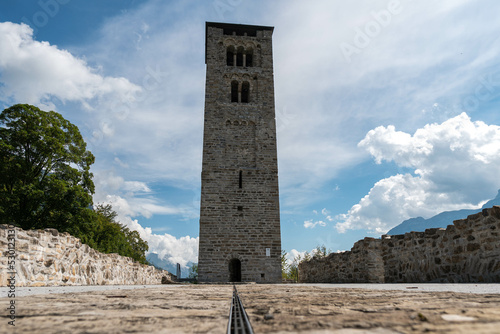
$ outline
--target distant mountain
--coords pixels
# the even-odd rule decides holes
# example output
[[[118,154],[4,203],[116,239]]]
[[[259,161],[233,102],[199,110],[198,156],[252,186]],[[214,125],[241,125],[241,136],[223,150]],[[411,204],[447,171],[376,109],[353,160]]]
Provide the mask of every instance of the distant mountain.
[[[166,270],[175,275],[176,275],[176,265],[172,264],[168,261],[160,259],[156,253],[150,253],[146,255],[146,259],[153,265],[159,268]]]
[[[481,209],[469,210],[465,209],[461,210],[442,212],[437,215],[427,219],[421,217],[413,218],[404,221],[386,233],[389,235],[395,235],[402,234],[413,231],[422,232],[429,228],[446,228],[446,226],[451,225],[455,219],[456,220],[467,218],[467,216],[480,212],[483,208],[489,208],[495,205],[500,205],[500,190],[499,190],[496,197],[483,205]]]
[[[176,275],[176,265],[169,262],[170,261],[160,259],[156,253],[150,253],[146,255],[146,259],[153,265],[159,268],[169,271],[171,274]],[[181,271],[181,278],[187,278],[191,269],[191,268],[194,263],[188,261],[187,265],[188,269],[182,268]]]

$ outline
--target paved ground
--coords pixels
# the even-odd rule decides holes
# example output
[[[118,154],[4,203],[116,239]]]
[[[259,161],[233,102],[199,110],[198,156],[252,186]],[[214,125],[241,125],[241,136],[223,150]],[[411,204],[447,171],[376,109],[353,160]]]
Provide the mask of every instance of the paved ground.
[[[439,292],[424,292],[432,285],[397,285],[398,290],[382,290],[383,285],[377,285],[377,289],[361,289],[356,286],[316,285],[253,285],[238,285],[238,290],[256,333],[373,333],[500,333],[500,292],[497,285],[462,285],[461,289],[483,291],[479,293]],[[231,285],[165,285],[131,289],[121,289],[58,293],[16,296],[16,327],[8,326],[6,315],[9,298],[0,298],[1,314],[0,333],[205,333],[223,333],[226,328],[232,289]],[[437,285],[446,290],[445,285]]]
[[[419,291],[434,292],[458,292],[480,294],[491,294],[500,293],[500,284],[476,284],[472,283],[456,284],[424,283],[409,283],[387,284],[319,284],[292,284],[288,286],[312,286],[330,288],[349,288],[358,289],[381,290],[404,290],[415,289]],[[43,294],[68,293],[75,293],[95,291],[118,290],[141,289],[148,289],[161,287],[165,285],[110,285],[98,286],[65,286],[43,287],[16,287],[16,296],[20,297],[25,296]],[[0,297],[7,296],[9,287],[0,287]],[[176,285],[180,288],[184,285]]]

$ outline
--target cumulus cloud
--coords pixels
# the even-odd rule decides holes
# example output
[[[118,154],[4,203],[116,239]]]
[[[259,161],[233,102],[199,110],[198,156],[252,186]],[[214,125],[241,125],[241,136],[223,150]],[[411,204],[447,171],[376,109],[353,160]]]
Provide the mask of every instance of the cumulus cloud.
[[[288,265],[294,264],[295,261],[293,261],[299,258],[303,258],[306,252],[307,251],[299,251],[295,249],[292,249],[291,251],[286,254],[285,258]],[[299,263],[295,263],[296,264],[298,264]]]
[[[69,52],[47,42],[40,42],[33,39],[33,29],[25,24],[17,24],[3,21],[0,26],[0,76],[3,84],[0,91],[0,99],[4,101],[24,102],[34,104],[47,103],[53,96],[63,102],[68,101],[79,101],[88,105],[86,101],[109,94],[125,99],[140,91],[139,87],[131,83],[127,79],[102,76],[97,70],[88,66],[85,61],[74,56]]]
[[[306,220],[303,225],[305,228],[309,228],[311,229],[316,227],[317,226],[327,226],[327,224],[325,221],[321,220],[309,219],[311,220]],[[334,220],[335,219],[330,216],[330,212],[325,208],[324,207],[321,211],[321,215],[324,217],[320,218],[330,222]],[[317,210],[313,210],[314,215],[318,215],[318,211]]]
[[[138,231],[141,238],[148,242],[149,249],[148,252],[156,253],[160,259],[169,261],[172,265],[178,263],[186,269],[189,262],[198,263],[198,249],[199,237],[194,238],[189,236],[178,238],[165,233],[161,235],[152,233],[151,228],[145,227],[147,228],[142,227],[136,219],[132,219],[128,216],[118,216],[118,218],[122,223],[131,229]]]
[[[317,226],[317,225],[322,226],[326,226],[326,223],[320,220],[321,221],[315,221],[315,223],[312,219],[310,220],[304,221],[304,227],[307,228],[311,228],[311,229]]]
[[[370,192],[346,213],[338,216],[337,230],[342,233],[349,229],[367,229],[377,233],[383,233],[408,218],[419,216],[429,217],[442,211],[469,208],[478,208],[480,203],[494,195],[500,186],[498,175],[498,167],[500,163],[500,126],[486,124],[480,121],[473,122],[467,114],[463,113],[440,124],[429,124],[418,130],[412,135],[396,130],[394,126],[381,126],[369,131],[365,138],[359,143],[359,147],[367,150],[379,164],[385,161],[395,163],[399,166],[412,169],[415,174],[398,174],[381,180],[374,185]]]
[[[101,171],[96,173],[95,178],[96,192],[94,196],[94,202],[111,204],[113,210],[117,212],[117,221],[134,230],[138,231],[142,239],[148,242],[149,248],[149,252],[157,253],[160,259],[166,260],[173,264],[180,263],[184,268],[190,262],[197,262],[198,246],[198,238],[186,236],[178,238],[169,234],[154,234],[151,228],[142,226],[136,217],[142,217],[149,218],[155,214],[166,215],[179,215],[187,217],[192,217],[198,213],[194,212],[197,208],[189,207],[177,207],[164,204],[157,199],[149,195],[152,191],[146,183],[138,181],[126,181],[121,177],[115,175],[113,171]]]
[[[149,218],[156,214],[165,215],[183,215],[191,218],[195,213],[196,208],[185,206],[180,207],[168,205],[162,202],[151,194],[151,190],[146,182],[134,181],[125,181],[122,177],[118,176],[112,171],[99,171],[95,173],[94,181],[96,188],[94,198],[94,202],[101,203],[110,203],[116,212],[125,216],[136,217],[140,216]]]

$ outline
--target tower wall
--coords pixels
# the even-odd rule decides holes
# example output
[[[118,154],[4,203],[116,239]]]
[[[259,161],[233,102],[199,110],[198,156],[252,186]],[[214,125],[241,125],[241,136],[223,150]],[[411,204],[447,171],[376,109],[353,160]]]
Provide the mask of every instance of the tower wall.
[[[272,47],[272,27],[268,27],[212,23],[206,23],[206,80],[200,226],[199,262],[198,269],[199,280],[209,282],[226,282],[236,280],[262,282],[281,282],[281,244],[274,95]],[[234,274],[233,270],[241,270],[240,276]],[[238,261],[242,267],[233,266]]]

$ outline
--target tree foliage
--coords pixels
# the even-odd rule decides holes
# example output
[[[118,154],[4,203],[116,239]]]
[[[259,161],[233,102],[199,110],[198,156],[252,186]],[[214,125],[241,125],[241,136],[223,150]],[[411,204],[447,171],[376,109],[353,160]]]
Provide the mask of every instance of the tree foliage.
[[[286,250],[282,250],[281,258],[282,268],[282,279],[292,280],[298,283],[299,277],[299,272],[298,267],[301,262],[308,261],[314,258],[323,258],[327,256],[332,253],[331,249],[327,249],[325,245],[319,245],[310,253],[305,251],[304,255],[299,254],[295,256],[293,260],[289,263],[286,258],[287,254]]]
[[[286,251],[282,249],[281,254],[281,262],[282,278],[284,279],[288,279],[288,270],[289,266],[286,259],[287,253]]]
[[[14,223],[25,229],[50,227],[73,232],[82,218],[89,214],[94,188],[90,167],[94,161],[94,156],[86,149],[86,145],[77,127],[55,112],[45,112],[33,106],[18,104],[4,110],[0,116],[0,223]]]
[[[95,221],[96,223],[92,232],[86,235],[88,244],[92,247],[104,253],[117,253],[121,255],[130,257],[137,261],[146,264],[148,263],[146,259],[145,254],[149,248],[147,242],[142,240],[138,232],[129,229],[115,220],[117,214],[112,209],[111,205],[98,204],[95,209]]]
[[[190,269],[189,276],[187,276],[191,279],[198,279],[198,265],[197,263],[193,263]]]
[[[300,263],[301,259],[301,258],[300,254],[295,257],[290,264],[288,262],[286,258],[286,257],[288,253],[284,250],[282,250],[281,260],[282,264],[282,278],[286,280],[291,280],[297,282],[298,282],[298,264]]]
[[[54,111],[45,112],[34,106],[23,104],[18,104],[4,110],[0,115],[0,224],[13,224],[24,229],[33,229],[54,228],[62,232],[68,232],[95,249],[105,253],[117,253],[124,256],[128,256],[142,263],[147,263],[145,253],[148,249],[147,243],[141,239],[137,231],[132,231],[115,220],[117,215],[110,205],[98,205],[95,209],[91,206],[94,189],[90,167],[94,162],[94,156],[86,148],[86,144],[77,127]]]

